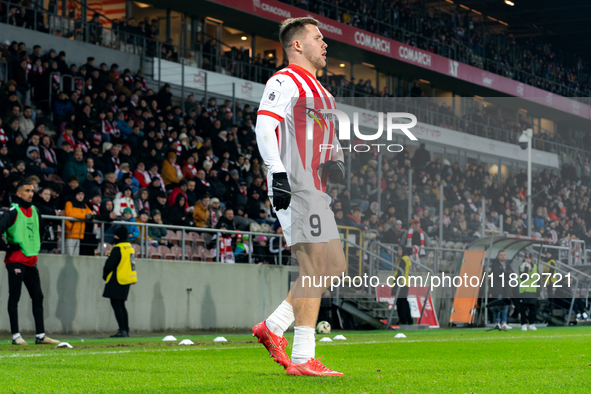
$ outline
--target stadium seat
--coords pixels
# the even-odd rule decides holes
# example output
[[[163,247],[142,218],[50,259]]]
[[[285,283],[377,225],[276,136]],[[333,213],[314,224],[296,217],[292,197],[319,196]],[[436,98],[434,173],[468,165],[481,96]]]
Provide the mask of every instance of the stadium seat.
[[[148,253],[148,257],[151,259],[162,259],[163,257],[163,256],[158,250],[158,249],[152,246],[149,246]]]
[[[176,257],[167,246],[160,245],[159,247],[158,245],[158,253],[160,253],[161,254],[163,259],[167,259],[174,260],[176,259]]]
[[[136,257],[142,257],[141,250],[141,246],[137,244],[132,244],[134,249],[134,254],[135,252]]]
[[[186,231],[185,234],[185,246],[194,247],[194,243],[193,234],[195,233],[188,231]]]
[[[170,253],[175,256],[175,260],[181,260],[182,258],[182,248],[179,246],[173,246],[171,247],[170,248]],[[166,259],[166,256],[165,257]]]
[[[193,245],[192,245],[194,249],[196,249],[200,246],[205,246],[205,242],[202,235],[198,233],[194,232],[191,232],[192,239]]]
[[[206,261],[214,261],[215,255],[214,257],[215,251],[215,249],[205,249],[205,247],[202,251],[203,260]]]
[[[193,248],[190,246],[185,246],[185,256],[184,260],[191,260],[191,256],[193,255]],[[180,256],[180,259],[182,259],[182,256]]]
[[[180,238],[177,234],[177,232],[171,230],[167,230],[167,232],[166,236],[162,237],[164,239],[170,242],[175,245],[178,245],[179,243]]]
[[[200,246],[199,245],[193,253],[192,252],[191,259],[193,261],[203,261],[203,252],[204,248]]]

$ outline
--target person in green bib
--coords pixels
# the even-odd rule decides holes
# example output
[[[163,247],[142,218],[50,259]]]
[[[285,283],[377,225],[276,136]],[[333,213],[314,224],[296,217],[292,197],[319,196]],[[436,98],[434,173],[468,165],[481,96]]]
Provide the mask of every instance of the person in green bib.
[[[137,282],[137,277],[135,260],[134,247],[127,241],[129,230],[127,226],[121,226],[115,232],[114,237],[118,243],[112,249],[103,269],[103,278],[105,282],[103,297],[110,298],[111,303],[119,328],[118,332],[110,337],[116,338],[125,337],[129,337],[130,333],[128,319],[128,314],[125,305],[129,292],[130,285]]]
[[[522,264],[520,265],[519,284],[520,310],[522,331],[527,331],[529,326],[529,330],[536,331],[537,329],[535,325],[537,312],[537,291],[542,280],[538,272],[538,265],[532,262],[532,254],[526,251]]]
[[[34,189],[31,183],[22,181],[17,185],[16,198],[9,211],[0,217],[0,250],[6,251],[4,260],[8,275],[9,289],[8,310],[12,335],[12,345],[29,345],[20,335],[18,320],[18,304],[21,295],[22,285],[24,283],[32,300],[36,334],[35,344],[56,344],[60,342],[45,335],[43,316],[43,296],[37,264],[41,243],[42,219],[36,208],[32,204]],[[7,241],[2,239],[3,233]]]

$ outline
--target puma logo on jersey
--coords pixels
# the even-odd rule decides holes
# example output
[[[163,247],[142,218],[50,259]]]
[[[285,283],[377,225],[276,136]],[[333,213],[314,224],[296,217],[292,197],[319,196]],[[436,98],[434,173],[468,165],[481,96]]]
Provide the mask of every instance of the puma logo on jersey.
[[[281,86],[284,81],[281,81],[277,79],[276,80],[280,85]]]

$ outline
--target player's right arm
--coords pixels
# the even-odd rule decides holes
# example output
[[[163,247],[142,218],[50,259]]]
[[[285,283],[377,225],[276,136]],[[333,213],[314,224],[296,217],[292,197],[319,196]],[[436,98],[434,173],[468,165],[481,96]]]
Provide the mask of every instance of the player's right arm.
[[[276,210],[287,209],[291,199],[291,191],[285,167],[281,159],[279,148],[278,132],[278,127],[290,110],[292,97],[298,97],[298,88],[289,76],[281,75],[275,75],[267,83],[259,108],[257,117],[256,130],[257,145],[262,158],[272,176],[272,184],[269,193],[273,198],[273,204]]]

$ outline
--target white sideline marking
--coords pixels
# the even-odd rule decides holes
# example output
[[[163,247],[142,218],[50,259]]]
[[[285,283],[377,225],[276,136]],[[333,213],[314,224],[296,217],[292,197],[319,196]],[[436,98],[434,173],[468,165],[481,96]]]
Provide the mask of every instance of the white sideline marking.
[[[145,348],[134,350],[107,351],[101,352],[99,351],[87,352],[83,350],[65,353],[59,352],[49,352],[29,354],[24,354],[20,352],[7,355],[0,355],[0,359],[5,358],[24,358],[35,357],[58,356],[81,356],[94,355],[115,354],[130,353],[153,352],[153,351],[160,352],[183,351],[196,351],[219,350],[243,349],[248,348],[258,348],[258,345],[247,345],[243,346],[233,346],[235,347],[226,346],[222,348],[201,348],[197,347],[177,349],[160,349],[156,348],[150,349],[145,349]]]
[[[188,348],[161,349],[155,348],[149,349],[145,348],[133,350],[107,351],[97,351],[87,352],[83,350],[66,352],[49,352],[30,354],[15,353],[7,355],[0,355],[0,359],[5,358],[21,358],[38,357],[57,356],[61,357],[80,356],[130,353],[153,352],[168,352],[191,351],[197,351],[247,349],[262,348],[259,344],[254,345],[214,347],[201,347],[197,346]],[[390,343],[394,344],[407,343],[434,342],[452,342],[475,341],[493,341],[523,339],[523,336],[498,336],[496,337],[490,337],[450,339],[421,339],[409,340],[401,338],[400,340],[353,342],[335,342],[324,344],[322,346],[364,345],[367,344],[381,344]],[[590,337],[591,334],[577,334],[575,335],[561,335],[560,338]],[[543,339],[556,338],[558,335],[544,335],[542,336],[532,336],[526,338],[535,339]]]

